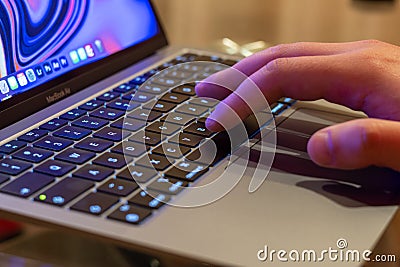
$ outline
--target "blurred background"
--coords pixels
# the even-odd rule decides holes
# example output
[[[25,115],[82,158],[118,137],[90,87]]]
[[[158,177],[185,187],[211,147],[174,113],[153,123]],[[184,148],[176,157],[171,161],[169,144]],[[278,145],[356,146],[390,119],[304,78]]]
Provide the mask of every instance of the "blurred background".
[[[304,41],[333,42],[340,42],[364,39],[376,39],[400,45],[400,33],[397,28],[400,23],[400,9],[398,1],[382,0],[251,0],[242,1],[222,0],[154,0],[155,5],[158,10],[171,44],[185,45],[201,48],[220,48],[220,39],[227,37],[242,45],[246,43],[262,40],[270,44]]]

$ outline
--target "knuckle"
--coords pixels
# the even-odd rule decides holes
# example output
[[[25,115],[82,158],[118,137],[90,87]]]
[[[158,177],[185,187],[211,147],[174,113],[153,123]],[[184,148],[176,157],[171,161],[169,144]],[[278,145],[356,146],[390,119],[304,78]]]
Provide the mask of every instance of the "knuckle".
[[[268,49],[270,53],[276,57],[279,57],[286,54],[288,50],[287,44],[279,44],[274,46],[273,46]]]
[[[379,146],[380,140],[380,134],[381,130],[378,122],[372,119],[362,119],[361,121],[360,119],[358,126],[358,130],[360,134],[361,142],[361,151],[368,154],[369,153],[374,153],[371,151],[375,151]]]
[[[266,69],[268,72],[281,73],[285,71],[289,64],[289,59],[287,58],[280,58],[273,60],[266,65]]]
[[[362,44],[369,47],[370,46],[379,46],[383,44],[383,42],[375,39],[370,39],[366,40],[360,41]]]
[[[384,64],[383,65],[385,59],[379,49],[370,48],[367,48],[356,51],[353,52],[351,58],[352,61],[357,63],[358,69],[359,67],[358,72],[363,73],[369,73],[369,75],[378,74],[382,71]]]

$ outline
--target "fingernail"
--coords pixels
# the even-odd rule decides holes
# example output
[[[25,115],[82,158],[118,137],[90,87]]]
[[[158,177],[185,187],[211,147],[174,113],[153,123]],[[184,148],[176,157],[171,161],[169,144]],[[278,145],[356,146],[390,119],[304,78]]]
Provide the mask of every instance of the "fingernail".
[[[329,132],[327,131],[322,131],[315,133],[311,138],[308,145],[308,151],[312,160],[318,164],[324,166],[332,166],[333,162],[333,145],[331,136]]]
[[[215,120],[211,118],[207,118],[206,122],[205,123],[207,129],[214,132],[218,132],[223,130],[224,129],[221,124],[220,124]]]
[[[204,89],[206,85],[206,83],[202,82],[198,82],[197,84],[196,82],[195,91],[197,95],[201,94],[201,93]]]

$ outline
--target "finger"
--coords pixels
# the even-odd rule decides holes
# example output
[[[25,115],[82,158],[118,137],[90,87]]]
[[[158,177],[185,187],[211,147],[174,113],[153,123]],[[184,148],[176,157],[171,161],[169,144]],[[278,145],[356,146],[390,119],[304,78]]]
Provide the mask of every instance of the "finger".
[[[232,67],[223,71],[216,73],[196,85],[196,93],[200,96],[214,98],[220,100],[224,99],[233,91],[249,76],[273,60],[280,58],[286,58],[308,56],[316,56],[340,54],[359,47],[362,42],[338,43],[322,43],[300,42],[301,43],[283,44],[274,46],[243,59]]]
[[[332,102],[344,105],[356,109],[360,109],[365,97],[370,93],[372,87],[359,87],[359,81],[352,76],[354,72],[347,56],[334,55],[332,56],[321,56],[286,58],[281,58],[270,62],[264,67],[260,69],[243,82],[240,85],[235,91],[223,100],[224,104],[218,104],[215,110],[209,117],[207,124],[210,130],[217,131],[223,130],[219,124],[221,124],[232,127],[240,122],[234,120],[235,116],[229,112],[226,106],[228,106],[238,114],[241,119],[245,118],[253,112],[257,112],[266,108],[268,103],[273,103],[283,96],[289,97],[300,100],[314,100],[322,98]],[[351,88],[351,94],[348,93]]]
[[[400,131],[400,123],[391,121],[375,119],[360,119],[336,125],[323,129],[314,134],[309,141],[308,146],[308,151],[312,160],[318,164],[325,167],[345,169],[353,169],[360,168],[372,165],[387,167],[400,171],[400,161],[397,159],[400,151],[400,139],[398,134]]]

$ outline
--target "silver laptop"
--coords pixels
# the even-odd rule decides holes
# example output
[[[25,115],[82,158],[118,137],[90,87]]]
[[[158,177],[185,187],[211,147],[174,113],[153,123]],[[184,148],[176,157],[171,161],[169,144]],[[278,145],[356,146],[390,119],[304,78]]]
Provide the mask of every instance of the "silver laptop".
[[[307,103],[285,98],[242,122],[242,135],[209,132],[203,125],[207,116],[217,104],[215,100],[196,97],[193,83],[235,63],[237,59],[211,52],[169,47],[159,20],[151,3],[145,0],[103,1],[97,0],[79,1],[0,1],[0,8],[0,137],[0,208],[4,217],[22,219],[60,227],[117,243],[151,255],[171,255],[180,263],[190,265],[255,266],[268,264],[274,266],[359,266],[366,261],[376,260],[370,252],[396,210],[400,174],[390,170],[371,167],[353,171],[326,170],[311,162],[306,152],[306,142],[312,133],[326,126],[360,117],[358,113],[321,101]],[[199,194],[195,189],[215,184]],[[230,186],[215,183],[223,178]]]

